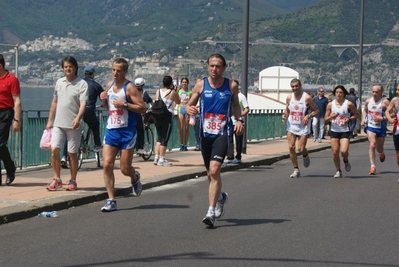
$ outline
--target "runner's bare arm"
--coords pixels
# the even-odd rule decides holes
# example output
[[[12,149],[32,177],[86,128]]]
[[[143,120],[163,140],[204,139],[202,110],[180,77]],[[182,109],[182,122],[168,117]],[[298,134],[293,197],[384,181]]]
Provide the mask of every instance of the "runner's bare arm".
[[[329,102],[327,106],[325,115],[324,120],[325,118],[325,123],[328,123],[329,122],[331,118],[332,102]]]
[[[187,104],[186,112],[190,115],[195,116],[198,112],[198,108],[197,110],[196,105],[199,99],[201,93],[202,93],[204,82],[203,80],[199,80],[201,81],[197,81],[192,91],[191,97]]]
[[[360,117],[360,116],[359,112],[355,105],[353,103],[348,101],[348,108],[352,115],[348,118],[348,123],[351,120],[358,120],[356,119]]]
[[[397,97],[394,97],[390,102],[390,103],[387,108],[385,114],[387,118],[390,123],[394,123],[396,119],[396,114],[395,110],[397,110]]]
[[[105,88],[106,88],[102,93],[101,91],[100,98],[100,99],[102,103],[102,107],[106,109],[108,109],[108,90],[110,87],[112,83],[112,81],[108,82]]]
[[[142,97],[140,93],[135,86],[131,83],[130,82],[127,86],[126,91],[126,97],[131,100],[132,103],[127,103],[127,107],[126,108],[131,111],[141,114],[144,114],[146,111],[146,107]],[[123,103],[122,106],[123,108],[123,105],[126,103]]]
[[[177,92],[174,90],[173,90],[171,94],[172,94],[171,96],[171,100],[172,98],[175,102],[175,104],[180,104],[181,101],[179,96]]]
[[[282,121],[284,122],[288,117],[290,112],[289,108],[289,104],[291,100],[291,95],[289,95],[288,97],[287,95],[286,102],[286,107],[282,115]]]
[[[361,125],[364,126],[365,126],[365,123],[368,110],[367,105],[368,107],[369,100],[368,98],[365,102],[364,107],[364,112],[362,114],[362,118]]]
[[[312,97],[308,95],[307,98],[307,102],[308,106],[313,110],[311,111],[313,112],[309,113],[310,117],[314,117],[319,114],[319,110],[317,106],[314,102]]]
[[[314,104],[313,98],[309,95],[306,96],[306,101],[307,105],[311,108],[312,112],[308,114],[309,115],[303,117],[302,123],[303,125],[307,125],[309,121],[310,121],[312,117],[316,116],[319,112],[319,110],[315,103]]]

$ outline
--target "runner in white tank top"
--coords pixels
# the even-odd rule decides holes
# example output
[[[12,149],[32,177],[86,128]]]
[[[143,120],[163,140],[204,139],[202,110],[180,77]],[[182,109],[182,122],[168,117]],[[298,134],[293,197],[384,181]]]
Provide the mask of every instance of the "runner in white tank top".
[[[336,168],[336,172],[333,178],[342,178],[342,173],[340,163],[340,158],[339,154],[341,153],[345,167],[345,169],[348,173],[351,169],[351,166],[348,160],[349,152],[349,138],[350,134],[349,123],[351,120],[355,120],[359,117],[359,113],[355,105],[347,100],[345,98],[348,93],[344,86],[340,85],[334,88],[333,92],[335,99],[327,105],[327,108],[325,116],[325,122],[331,121],[330,135],[331,139],[331,146],[333,157],[334,164]],[[352,116],[349,114],[353,114]]]
[[[383,86],[380,84],[374,84],[371,89],[372,97],[366,100],[364,106],[364,111],[362,115],[362,121],[361,125],[365,127],[364,129],[367,135],[369,142],[369,150],[370,170],[369,175],[376,175],[375,154],[375,149],[379,154],[380,163],[385,161],[384,146],[385,139],[386,133],[386,122],[387,118],[385,112],[386,108],[389,106],[389,102],[383,95]]]
[[[106,87],[109,90],[101,92],[100,96],[103,106],[109,110],[109,115],[107,127],[104,134],[103,157],[103,176],[108,195],[108,199],[105,204],[101,209],[102,212],[111,212],[117,210],[117,203],[115,197],[115,179],[114,170],[116,155],[120,152],[120,170],[122,174],[129,177],[132,185],[132,192],[133,196],[140,196],[142,190],[142,186],[140,180],[140,175],[132,165],[135,137],[132,133],[136,128],[136,123],[137,113],[141,114],[146,112],[146,107],[141,95],[135,86],[125,78],[128,71],[128,62],[122,58],[116,58],[112,64],[112,76],[113,80],[107,83]]]
[[[298,79],[293,79],[290,84],[292,89],[292,94],[287,96],[286,101],[286,108],[282,116],[283,121],[287,120],[287,138],[290,156],[294,168],[294,172],[290,176],[290,178],[296,178],[300,176],[296,151],[296,140],[299,138],[297,149],[299,153],[303,155],[303,163],[306,169],[310,165],[310,161],[306,147],[308,136],[310,130],[311,118],[317,115],[319,111],[311,96],[304,92],[301,87],[301,81]],[[305,113],[309,107],[313,111],[308,114]]]

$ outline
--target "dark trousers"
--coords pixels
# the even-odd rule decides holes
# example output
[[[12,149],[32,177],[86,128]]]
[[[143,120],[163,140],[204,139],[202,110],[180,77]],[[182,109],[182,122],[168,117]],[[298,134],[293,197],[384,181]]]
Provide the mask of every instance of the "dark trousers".
[[[12,159],[7,146],[7,141],[8,143],[10,129],[13,121],[14,115],[14,111],[13,107],[8,109],[1,109],[0,112],[0,160],[3,161],[7,174],[11,174],[15,173],[15,165]]]
[[[88,125],[89,129],[91,129],[93,133],[94,145],[97,146],[101,146],[100,131],[100,126],[96,113],[96,111],[92,109],[86,109],[83,118],[84,122]]]
[[[143,149],[144,147],[144,126],[143,122],[142,115],[137,113],[136,116],[137,114],[136,134],[137,132],[136,144],[136,148],[139,149]]]
[[[236,144],[236,157],[235,157],[237,160],[241,160],[242,154],[243,135],[238,135],[234,133],[235,134],[230,135],[229,138],[229,142],[227,154],[227,159],[232,160],[234,159],[234,143],[233,135],[235,136]]]
[[[195,132],[196,147],[200,147],[200,115],[196,115],[195,118],[194,132]]]

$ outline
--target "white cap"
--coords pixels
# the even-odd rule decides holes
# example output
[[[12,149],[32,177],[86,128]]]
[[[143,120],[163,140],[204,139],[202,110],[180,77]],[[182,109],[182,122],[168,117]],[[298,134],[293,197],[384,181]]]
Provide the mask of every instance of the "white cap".
[[[136,78],[134,81],[134,85],[137,86],[143,86],[145,84],[145,80],[144,79],[140,77],[141,78]]]

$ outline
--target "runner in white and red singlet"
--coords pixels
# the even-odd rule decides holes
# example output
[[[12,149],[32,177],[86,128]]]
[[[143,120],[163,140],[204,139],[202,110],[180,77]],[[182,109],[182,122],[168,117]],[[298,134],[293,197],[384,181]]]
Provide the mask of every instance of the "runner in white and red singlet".
[[[299,153],[303,155],[303,163],[305,168],[309,167],[310,161],[306,145],[311,126],[311,118],[317,115],[319,111],[311,96],[302,90],[300,79],[292,79],[290,85],[292,90],[292,94],[287,96],[286,101],[286,108],[282,116],[283,121],[287,119],[287,138],[290,156],[294,168],[294,172],[290,176],[290,178],[298,178],[300,174],[296,152],[296,140],[299,139],[297,148]],[[307,114],[308,108],[309,108],[313,111]]]

